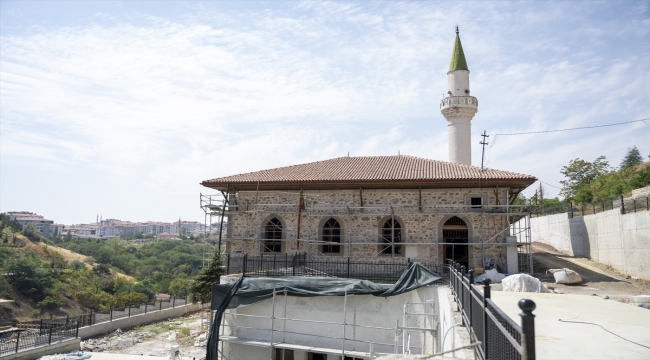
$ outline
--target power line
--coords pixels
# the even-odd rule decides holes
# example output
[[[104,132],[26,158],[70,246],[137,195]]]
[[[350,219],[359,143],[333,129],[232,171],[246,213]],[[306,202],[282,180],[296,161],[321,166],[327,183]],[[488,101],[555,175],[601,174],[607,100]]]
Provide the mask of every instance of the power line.
[[[499,134],[495,134],[495,136],[500,136],[521,135],[532,134],[547,133],[567,131],[595,128],[614,126],[619,125],[638,122],[645,122],[645,120],[650,120],[650,118],[642,119],[624,122],[609,124],[592,126],[562,129],[550,130],[543,131],[527,132],[513,133]]]

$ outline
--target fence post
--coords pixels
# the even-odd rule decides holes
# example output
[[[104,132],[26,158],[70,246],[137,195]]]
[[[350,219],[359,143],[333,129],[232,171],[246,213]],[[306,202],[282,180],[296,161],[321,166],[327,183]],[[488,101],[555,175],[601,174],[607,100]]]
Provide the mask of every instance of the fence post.
[[[294,254],[292,258],[292,275],[295,276],[296,259],[296,255]]]
[[[90,309],[90,313],[89,317],[90,316],[89,323],[90,325],[88,326],[92,326],[93,324],[93,311],[94,310]]]
[[[227,256],[227,265],[226,274],[229,275],[230,275],[229,269],[230,267],[230,253],[228,253]]]
[[[74,337],[78,338],[78,333],[80,324],[79,320],[77,323],[76,330],[76,336]]]
[[[17,353],[19,349],[20,333],[20,331],[17,331],[16,347],[15,352]]]
[[[464,300],[465,296],[464,279],[464,275],[466,268],[463,264],[460,269],[461,269],[460,276],[461,283],[460,296],[460,308],[465,312],[464,306],[465,304]],[[466,326],[464,318],[461,312],[461,319],[464,326]]]
[[[595,203],[592,202],[593,214],[596,214]]]
[[[531,299],[523,299],[519,301],[518,305],[522,312],[520,314],[521,318],[522,338],[522,349],[525,353],[525,358],[528,360],[536,360],[535,339],[534,319],[536,317],[531,312],[536,308],[536,304]]]
[[[347,261],[347,278],[350,278],[350,257],[348,254]]]
[[[43,327],[43,319],[40,319],[39,334],[40,335],[42,335]]]
[[[159,302],[159,311],[163,310],[162,309],[162,299],[160,299]]]
[[[110,310],[110,321],[112,321],[113,313],[112,315],[113,310],[111,305]]]
[[[147,311],[147,307],[148,303],[146,301],[145,303],[145,310],[144,312],[146,315]]]
[[[650,211],[650,205],[649,198],[650,197],[646,196],[646,210]]]
[[[53,327],[50,323],[49,333],[48,342],[48,344],[51,344],[52,333]]]
[[[469,292],[468,297],[469,295],[469,308],[468,310],[469,314],[468,318],[469,322],[470,333],[471,335],[472,325],[472,285],[474,282],[474,271],[475,270],[471,269],[468,271],[469,277],[468,275],[469,285]]]
[[[600,212],[604,212],[605,210],[605,205],[603,200],[602,203],[602,211]]]
[[[636,200],[637,199],[633,198],[633,205],[634,211],[636,214]]]
[[[625,214],[626,213],[625,210],[624,199],[622,194],[620,195],[621,207],[621,214]]]
[[[569,201],[569,218],[573,218],[573,206],[571,201]]]
[[[487,299],[489,299],[491,295],[490,282],[490,278],[485,278],[483,281],[484,288],[483,301],[483,328],[484,340],[483,344],[484,346],[484,354],[486,359],[490,358],[489,357],[488,352],[488,327],[487,304]]]
[[[173,297],[172,300],[172,308],[175,308],[175,297]]]
[[[243,268],[242,277],[246,277],[246,273],[247,259],[248,254],[244,254],[243,259]]]

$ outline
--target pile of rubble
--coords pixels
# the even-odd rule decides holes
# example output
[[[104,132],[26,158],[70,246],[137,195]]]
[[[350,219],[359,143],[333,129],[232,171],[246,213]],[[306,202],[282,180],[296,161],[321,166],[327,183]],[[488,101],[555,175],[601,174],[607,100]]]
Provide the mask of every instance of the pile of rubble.
[[[139,333],[135,331],[124,333],[119,329],[108,336],[86,340],[81,342],[81,350],[86,351],[101,352],[115,350],[121,350],[126,349],[138,343],[142,343],[144,338],[153,336],[154,334],[150,332],[143,332]]]
[[[110,334],[82,341],[81,350],[86,351],[160,356],[168,354],[170,348],[175,345],[179,346],[183,356],[204,356],[207,342],[208,318],[203,314],[195,314],[189,316],[147,325],[126,331],[118,330]]]

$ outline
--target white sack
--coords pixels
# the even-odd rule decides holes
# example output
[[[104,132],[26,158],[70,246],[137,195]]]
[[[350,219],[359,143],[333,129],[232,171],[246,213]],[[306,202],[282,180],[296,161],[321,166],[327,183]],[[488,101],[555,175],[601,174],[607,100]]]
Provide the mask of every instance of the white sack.
[[[545,285],[541,283],[538,279],[526,274],[516,274],[505,277],[502,281],[503,291],[520,292],[550,293],[551,292]]]
[[[576,272],[567,268],[562,269],[551,269],[547,271],[552,273],[555,279],[555,282],[561,284],[574,284],[582,282],[580,275]]]
[[[505,275],[500,273],[495,269],[490,269],[492,270],[488,270],[484,273],[475,278],[475,283],[480,285],[485,278],[489,278],[492,284],[493,283],[501,283],[501,282],[505,277]]]

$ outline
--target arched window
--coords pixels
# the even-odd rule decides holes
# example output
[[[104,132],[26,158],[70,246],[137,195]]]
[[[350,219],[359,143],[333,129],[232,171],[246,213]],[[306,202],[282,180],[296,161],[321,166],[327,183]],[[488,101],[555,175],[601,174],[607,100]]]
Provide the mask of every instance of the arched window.
[[[340,245],[335,245],[331,243],[341,243],[341,229],[339,224],[337,220],[331,218],[323,225],[322,232],[322,241],[329,243],[322,246],[322,253],[340,253]]]
[[[402,231],[400,223],[394,219],[388,219],[383,225],[381,231],[381,253],[390,255],[395,254],[402,254],[402,245],[395,245],[402,242],[402,236],[401,238]]]
[[[264,228],[264,238],[267,239],[264,243],[264,252],[282,252],[282,241],[281,243],[282,235],[282,223],[277,218],[273,218],[268,221]]]

